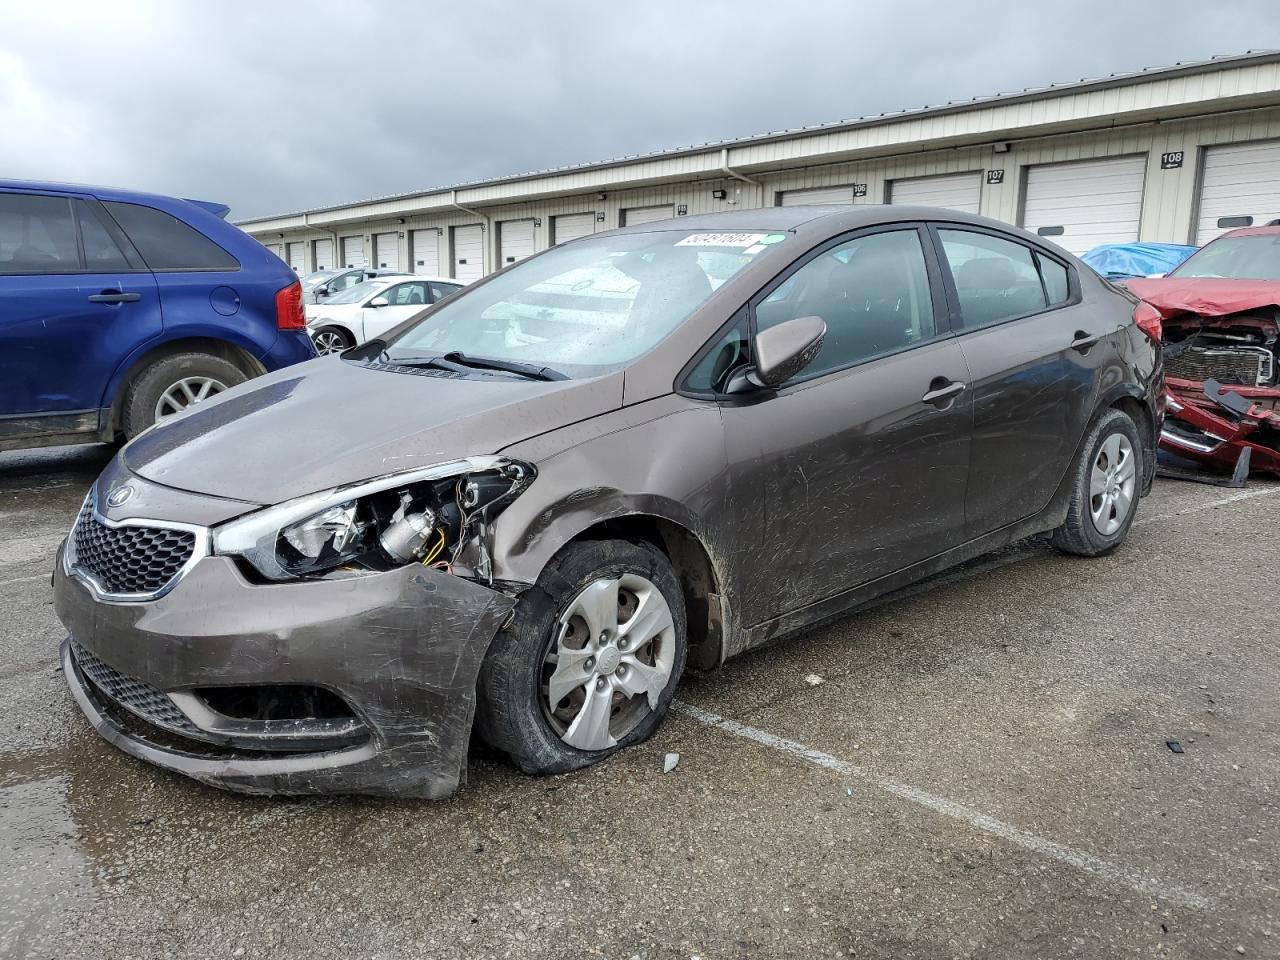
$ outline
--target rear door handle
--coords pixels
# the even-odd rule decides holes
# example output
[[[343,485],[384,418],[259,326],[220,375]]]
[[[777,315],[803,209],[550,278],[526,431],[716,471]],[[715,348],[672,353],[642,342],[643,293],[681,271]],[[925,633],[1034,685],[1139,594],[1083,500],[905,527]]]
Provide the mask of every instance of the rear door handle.
[[[967,385],[962,382],[954,382],[942,377],[936,377],[930,384],[930,389],[921,399],[922,403],[930,404],[942,409],[949,407],[954,398],[964,391]]]
[[[1102,339],[1101,335],[1090,335],[1087,331],[1076,330],[1073,341],[1070,344],[1071,349],[1075,350],[1081,353],[1085,353]]]
[[[105,291],[99,294],[89,296],[88,301],[92,303],[109,304],[136,302],[141,299],[141,294],[134,292],[127,293],[118,291]]]

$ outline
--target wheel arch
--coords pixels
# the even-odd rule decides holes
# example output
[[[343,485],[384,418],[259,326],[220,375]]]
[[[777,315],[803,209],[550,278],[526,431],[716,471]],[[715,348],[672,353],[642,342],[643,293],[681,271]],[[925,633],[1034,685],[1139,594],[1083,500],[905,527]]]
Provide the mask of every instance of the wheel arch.
[[[1133,384],[1118,384],[1108,392],[1090,420],[1090,428],[1108,409],[1117,409],[1129,416],[1139,431],[1142,442],[1143,470],[1142,492],[1145,496],[1154,481],[1156,466],[1156,449],[1159,437],[1155,414],[1141,390]]]
[[[681,587],[686,614],[688,633],[687,665],[693,669],[704,671],[719,667],[726,655],[725,605],[722,592],[722,581],[706,545],[688,526],[666,516],[650,512],[628,512],[597,520],[579,530],[562,543],[557,554],[569,546],[583,541],[616,539],[649,544],[659,550],[671,563]]]
[[[126,361],[118,371],[108,393],[111,398],[110,413],[107,431],[114,438],[122,428],[123,412],[129,388],[141,373],[155,363],[168,357],[184,353],[197,352],[216,356],[233,364],[249,378],[259,376],[266,372],[266,368],[244,347],[226,340],[210,337],[184,337],[152,345],[139,355]]]

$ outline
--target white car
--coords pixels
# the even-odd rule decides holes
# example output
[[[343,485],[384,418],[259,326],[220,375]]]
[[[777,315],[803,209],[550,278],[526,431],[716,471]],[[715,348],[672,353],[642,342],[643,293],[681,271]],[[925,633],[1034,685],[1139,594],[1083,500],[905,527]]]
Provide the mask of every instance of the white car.
[[[356,344],[378,337],[432,304],[461,289],[465,285],[450,278],[407,275],[379,277],[356,285],[333,296],[320,303],[305,305],[308,330],[319,354],[343,352]]]

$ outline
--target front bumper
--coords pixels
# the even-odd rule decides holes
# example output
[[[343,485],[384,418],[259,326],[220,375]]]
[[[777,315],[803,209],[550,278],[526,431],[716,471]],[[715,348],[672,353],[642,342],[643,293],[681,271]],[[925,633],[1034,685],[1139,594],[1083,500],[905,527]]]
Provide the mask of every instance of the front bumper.
[[[460,578],[417,565],[345,579],[262,585],[247,582],[231,559],[212,555],[197,562],[169,594],[148,602],[99,601],[82,581],[65,573],[60,549],[54,572],[54,607],[71,636],[62,646],[62,664],[72,693],[91,724],[105,739],[132,755],[215,786],[258,794],[351,793],[435,798],[449,795],[463,782],[479,666],[491,640],[515,604],[513,598]],[[179,723],[150,723],[126,690],[162,698],[163,705],[192,703],[197,689],[297,684],[321,687],[342,698],[357,718],[341,736],[245,737],[193,710],[187,712],[195,727],[185,736]]]

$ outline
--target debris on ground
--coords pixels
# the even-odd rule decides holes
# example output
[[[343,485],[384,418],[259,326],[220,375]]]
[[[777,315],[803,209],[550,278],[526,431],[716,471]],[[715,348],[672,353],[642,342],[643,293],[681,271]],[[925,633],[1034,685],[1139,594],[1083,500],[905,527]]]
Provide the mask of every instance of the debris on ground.
[[[680,756],[678,753],[669,753],[665,755],[663,769],[664,774],[670,773],[679,764]]]
[[[808,674],[804,679],[807,684],[811,686],[817,686],[821,685],[826,681],[821,676],[814,674]]]
[[[1166,742],[1168,749],[1175,754],[1183,754],[1184,750],[1181,742],[1175,740],[1171,740]]]

